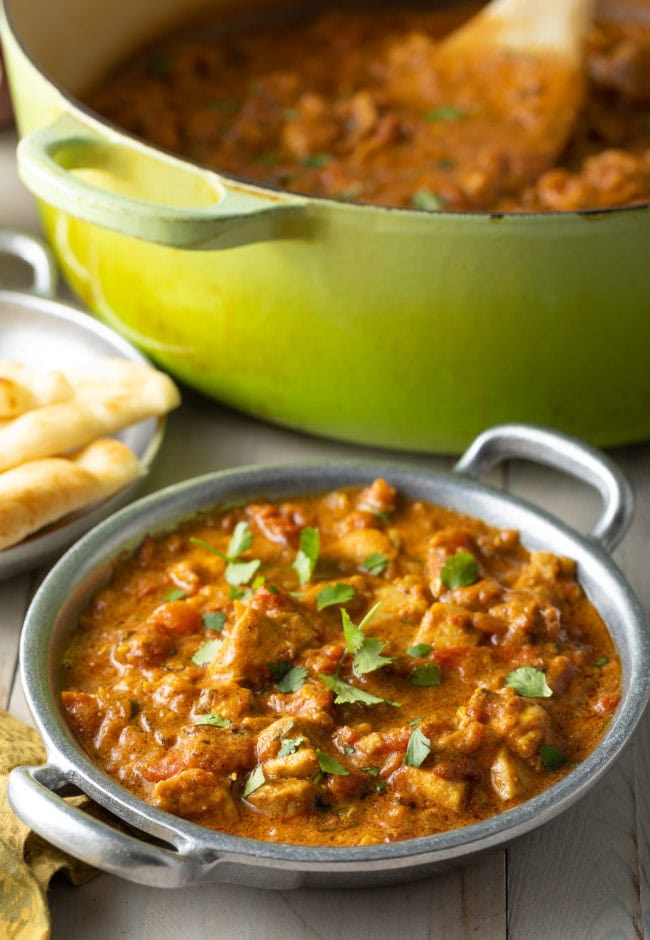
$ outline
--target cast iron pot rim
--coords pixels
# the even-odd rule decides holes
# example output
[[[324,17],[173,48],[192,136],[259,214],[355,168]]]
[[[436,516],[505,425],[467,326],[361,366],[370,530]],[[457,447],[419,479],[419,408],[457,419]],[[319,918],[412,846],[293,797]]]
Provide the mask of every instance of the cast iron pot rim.
[[[258,866],[272,860],[280,868],[290,869],[298,862],[304,871],[346,871],[363,862],[367,870],[412,867],[420,863],[450,860],[502,844],[541,825],[572,805],[610,768],[630,739],[644,712],[650,692],[650,639],[641,605],[617,566],[600,546],[532,504],[463,476],[437,472],[406,464],[372,460],[339,460],[259,465],[214,472],[178,483],[139,500],[105,520],[68,551],[46,578],[30,605],[21,639],[20,652],[22,679],[29,707],[46,744],[49,766],[65,781],[78,786],[100,804],[141,831],[162,838],[190,856],[218,852],[240,862]],[[266,492],[278,496],[323,491],[330,487],[366,483],[380,473],[402,486],[446,487],[464,503],[481,496],[522,513],[571,541],[585,558],[610,580],[615,607],[630,641],[636,641],[635,655],[630,657],[629,683],[606,734],[591,754],[565,777],[539,795],[502,814],[447,832],[395,842],[359,847],[328,847],[273,843],[220,833],[159,810],[126,790],[91,762],[64,722],[50,688],[48,664],[51,628],[62,603],[96,570],[137,545],[147,532],[164,531],[237,493],[249,499]],[[304,488],[286,486],[292,475],[304,479]],[[186,506],[173,512],[168,507],[183,497]],[[456,499],[440,503],[464,512]],[[421,498],[440,499],[433,494]]]
[[[614,214],[650,210],[650,201],[635,203],[630,205],[580,209],[525,212],[521,210],[513,211],[483,210],[477,211],[439,209],[435,211],[368,203],[351,203],[346,200],[302,192],[268,184],[261,184],[245,177],[222,171],[203,163],[191,160],[171,150],[152,144],[105,118],[69,92],[44,69],[36,61],[17,32],[11,10],[11,4],[16,0],[0,0],[12,36],[25,57],[39,74],[43,76],[67,103],[86,117],[110,129],[114,134],[153,153],[162,153],[192,168],[199,168],[236,184],[243,184],[262,193],[283,194],[302,197],[320,204],[355,210],[378,212],[383,214],[430,215],[448,218],[490,219],[496,221],[507,219],[533,219],[538,223],[544,219],[555,219],[575,216],[594,220]]]

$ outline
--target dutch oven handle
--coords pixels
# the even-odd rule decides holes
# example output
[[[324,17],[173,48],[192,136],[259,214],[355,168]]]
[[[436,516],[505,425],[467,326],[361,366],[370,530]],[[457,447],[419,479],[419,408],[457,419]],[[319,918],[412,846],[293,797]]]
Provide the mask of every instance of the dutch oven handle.
[[[25,233],[6,229],[0,229],[0,253],[15,257],[24,262],[32,269],[32,285],[29,291],[43,297],[52,298],[56,295],[57,281],[57,268],[52,254],[46,246],[39,240]]]
[[[195,882],[219,861],[218,857],[197,856],[196,850],[189,841],[171,830],[165,837],[174,842],[174,847],[165,847],[144,841],[116,829],[69,803],[52,791],[66,782],[64,773],[52,765],[37,767],[16,767],[9,775],[7,794],[12,809],[35,832],[56,847],[93,866],[120,877],[146,885],[160,887],[180,887]]]
[[[519,458],[543,464],[563,471],[598,490],[604,503],[601,515],[589,536],[609,551],[614,549],[627,530],[633,513],[634,499],[630,484],[615,463],[600,451],[571,436],[540,426],[524,424],[508,424],[494,427],[478,436],[455,466],[454,470],[478,479],[496,465],[508,459]]]
[[[221,178],[216,174],[122,136],[97,122],[84,123],[64,113],[52,125],[35,130],[22,139],[17,150],[18,170],[23,181],[35,196],[46,203],[79,219],[128,236],[176,248],[201,249],[228,247],[278,237],[285,216],[303,208],[309,200],[289,194],[261,193]],[[130,178],[129,188],[143,192],[150,187],[152,199],[113,189]],[[167,193],[173,194],[173,201],[164,201]],[[106,186],[97,184],[98,178],[106,182]]]

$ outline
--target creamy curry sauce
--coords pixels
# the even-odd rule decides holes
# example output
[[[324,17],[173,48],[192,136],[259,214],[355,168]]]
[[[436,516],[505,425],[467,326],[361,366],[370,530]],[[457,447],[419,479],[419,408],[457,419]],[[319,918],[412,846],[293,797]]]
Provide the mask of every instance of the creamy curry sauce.
[[[205,165],[262,184],[351,201],[423,209],[523,211],[570,210],[632,204],[650,200],[650,29],[634,23],[597,22],[589,38],[587,100],[563,156],[548,161],[543,139],[545,86],[552,83],[530,59],[486,60],[485,74],[466,79],[440,71],[436,57],[439,40],[472,12],[468,8],[433,12],[375,9],[370,13],[330,12],[305,21],[220,35],[210,22],[190,36],[174,37],[128,62],[89,97],[89,103],[105,117],[150,142]],[[480,92],[490,87],[490,103]]]
[[[608,630],[576,581],[573,561],[544,552],[528,553],[514,531],[497,529],[446,509],[400,497],[388,483],[379,479],[364,489],[348,489],[276,503],[262,501],[208,512],[169,535],[147,538],[134,556],[120,560],[109,585],[99,591],[83,615],[62,663],[62,703],[69,722],[89,756],[119,783],[155,806],[203,825],[237,835],[278,842],[337,846],[382,843],[441,832],[503,812],[554,784],[590,753],[605,731],[620,698],[621,667]]]

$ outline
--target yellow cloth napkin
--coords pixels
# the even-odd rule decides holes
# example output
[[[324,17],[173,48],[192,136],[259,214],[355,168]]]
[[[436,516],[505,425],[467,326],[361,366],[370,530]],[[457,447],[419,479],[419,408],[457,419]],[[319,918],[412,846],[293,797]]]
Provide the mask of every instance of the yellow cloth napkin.
[[[7,783],[9,772],[18,765],[38,765],[46,760],[45,750],[36,731],[0,709],[0,937],[7,940],[46,940],[50,934],[50,922],[45,893],[53,875],[63,870],[74,884],[81,884],[93,876],[95,870],[45,842],[17,818],[7,802]],[[68,798],[74,805],[85,807],[91,802],[86,796]]]

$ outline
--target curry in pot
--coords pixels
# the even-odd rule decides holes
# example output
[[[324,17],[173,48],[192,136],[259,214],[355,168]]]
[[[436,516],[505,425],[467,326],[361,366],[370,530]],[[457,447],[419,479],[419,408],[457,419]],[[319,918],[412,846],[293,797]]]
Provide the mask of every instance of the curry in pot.
[[[477,85],[463,85],[462,75],[446,76],[435,59],[439,41],[474,10],[374,9],[370,12],[330,12],[296,22],[223,32],[223,24],[210,23],[190,34],[173,37],[124,65],[87,99],[90,105],[111,121],[155,145],[212,168],[261,184],[350,201],[429,210],[558,211],[626,205],[650,201],[650,27],[630,22],[596,22],[589,37],[588,66],[589,87],[586,102],[567,147],[556,166],[548,166],[538,136],[536,111],[545,101],[539,70],[524,60],[486,64],[484,83],[498,86],[510,119],[506,124],[493,121]],[[539,172],[522,171],[520,150],[539,145]]]
[[[81,618],[62,664],[62,703],[70,725],[90,757],[119,783],[155,806],[205,826],[236,835],[277,842],[334,846],[365,845],[429,835],[470,824],[509,809],[550,787],[588,755],[600,740],[620,699],[621,666],[606,627],[577,582],[574,562],[546,552],[527,552],[515,531],[498,529],[445,508],[401,497],[381,478],[367,487],[281,501],[218,507],[168,534],[147,538],[133,556],[118,561],[111,582],[99,591]]]

